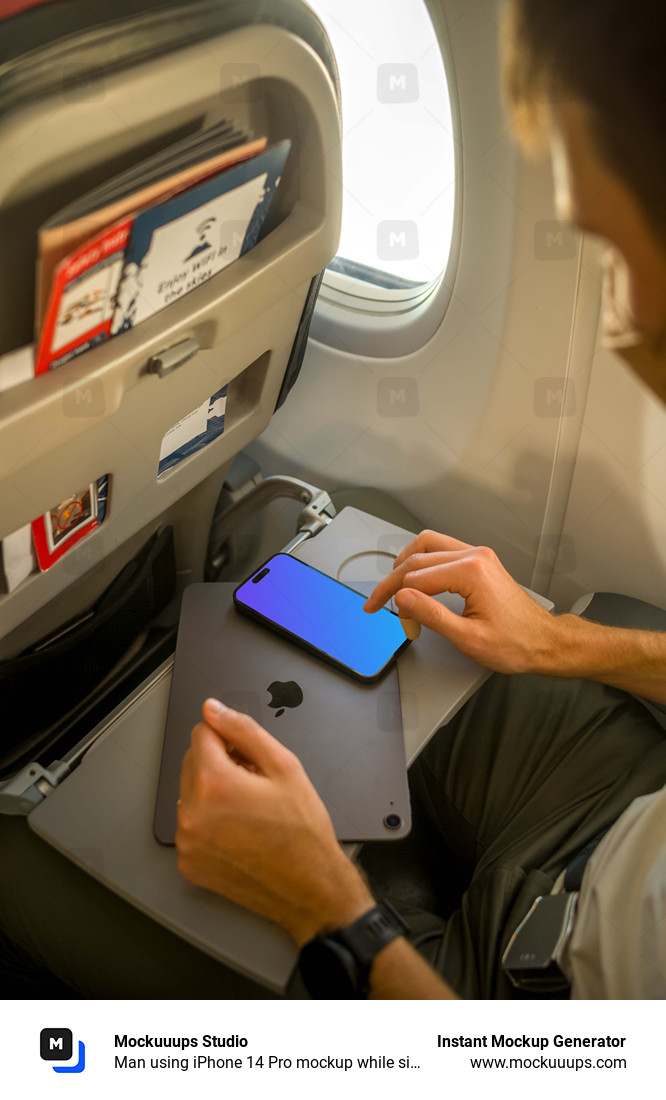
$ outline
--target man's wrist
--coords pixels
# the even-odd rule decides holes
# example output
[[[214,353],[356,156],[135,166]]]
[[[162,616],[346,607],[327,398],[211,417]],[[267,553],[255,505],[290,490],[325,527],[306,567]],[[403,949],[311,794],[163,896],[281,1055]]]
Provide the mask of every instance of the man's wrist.
[[[560,615],[551,615],[543,621],[546,628],[531,653],[529,667],[525,670],[530,673],[558,677],[574,677],[582,674],[580,668],[584,647],[580,652],[581,634],[581,622],[578,616],[568,613]]]
[[[347,924],[320,932],[302,948],[300,956],[300,972],[308,992],[315,998],[360,998],[369,995],[370,977],[376,960],[395,940],[408,932],[408,927],[400,916],[385,899]]]
[[[542,648],[537,647],[534,664],[530,671],[555,677],[607,680],[607,676],[614,671],[615,666],[622,668],[623,659],[618,655],[618,645],[611,642],[618,632],[613,629],[585,619],[573,613],[551,616],[550,629],[544,637],[544,644]]]
[[[287,930],[300,948],[310,941],[320,932],[349,926],[376,905],[375,899],[358,870],[347,860],[349,866],[336,876],[332,875],[306,906],[300,907],[290,917]]]

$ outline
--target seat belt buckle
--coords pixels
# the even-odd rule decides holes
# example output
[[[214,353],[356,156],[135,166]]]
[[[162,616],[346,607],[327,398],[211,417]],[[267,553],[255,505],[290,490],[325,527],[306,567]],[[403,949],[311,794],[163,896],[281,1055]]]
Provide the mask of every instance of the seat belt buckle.
[[[541,896],[536,899],[531,908],[512,936],[502,957],[502,967],[515,987],[524,991],[548,993],[562,991],[568,988],[570,984],[563,967],[563,956],[572,932],[578,896],[578,891]]]

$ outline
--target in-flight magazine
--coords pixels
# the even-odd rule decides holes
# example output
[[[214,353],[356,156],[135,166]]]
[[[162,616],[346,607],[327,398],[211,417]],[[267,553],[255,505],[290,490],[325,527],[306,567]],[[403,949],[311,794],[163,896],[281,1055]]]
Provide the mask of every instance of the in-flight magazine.
[[[61,262],[57,269],[36,357],[36,375],[58,367],[113,336],[133,327],[213,276],[255,245],[280,179],[291,145],[285,140],[262,153],[213,176],[173,198],[127,218],[99,234]]]

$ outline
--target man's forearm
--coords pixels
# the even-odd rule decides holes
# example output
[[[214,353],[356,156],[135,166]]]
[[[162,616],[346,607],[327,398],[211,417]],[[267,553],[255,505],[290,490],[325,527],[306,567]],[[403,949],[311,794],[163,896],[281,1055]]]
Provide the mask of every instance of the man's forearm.
[[[283,924],[301,948],[319,932],[348,926],[375,906],[375,901],[363,876],[342,850],[338,849],[323,877],[314,881],[299,905],[292,909]],[[455,993],[439,977],[403,936],[399,936],[380,951],[373,961],[370,975],[369,994],[370,999],[456,999]]]
[[[393,941],[376,956],[371,970],[369,999],[457,999],[456,995],[451,989],[430,967],[403,936]]]
[[[569,614],[554,617],[552,621],[553,631],[542,653],[535,655],[534,671],[553,676],[595,680],[626,691],[635,693],[657,702],[666,703],[666,633],[603,626]]]

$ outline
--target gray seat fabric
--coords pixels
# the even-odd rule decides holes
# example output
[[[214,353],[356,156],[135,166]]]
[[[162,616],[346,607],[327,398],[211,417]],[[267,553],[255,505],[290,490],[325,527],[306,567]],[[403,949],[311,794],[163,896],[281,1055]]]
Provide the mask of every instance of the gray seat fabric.
[[[604,625],[645,630],[666,632],[666,611],[648,603],[628,596],[613,593],[601,592],[594,594],[591,600],[582,613],[585,618]],[[635,696],[653,715],[663,728],[666,729],[666,705],[647,700],[639,696]]]

